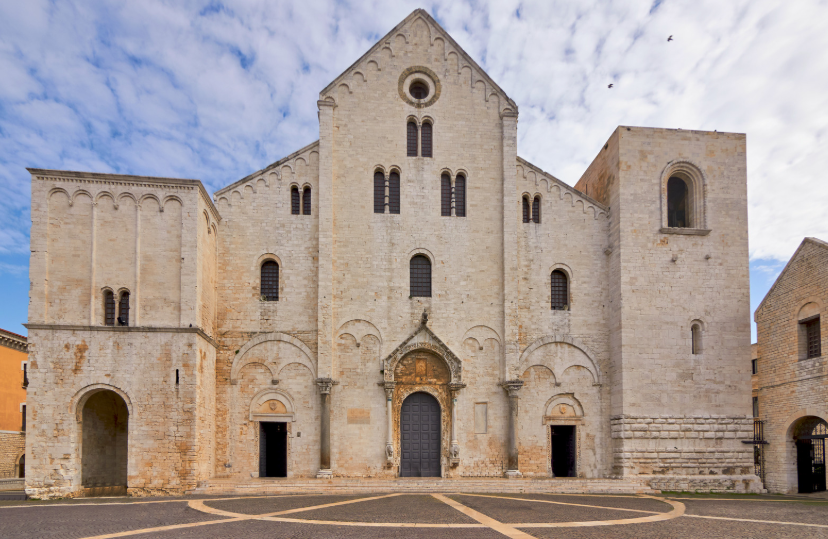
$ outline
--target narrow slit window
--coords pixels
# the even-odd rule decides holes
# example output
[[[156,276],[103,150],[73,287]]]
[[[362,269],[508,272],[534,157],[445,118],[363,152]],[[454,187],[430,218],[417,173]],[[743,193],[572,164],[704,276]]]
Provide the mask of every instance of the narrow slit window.
[[[175,374],[175,385],[179,385],[179,369],[176,369]]]
[[[394,214],[400,214],[400,209],[401,205],[400,198],[400,176],[398,172],[392,171],[389,175],[389,213]]]
[[[540,197],[535,197],[532,204],[532,222],[536,223],[540,223],[541,214],[540,211],[541,206],[540,203]]]
[[[377,170],[374,175],[374,213],[385,213],[385,178],[383,172]]]
[[[300,195],[298,187],[294,186],[291,189],[291,213],[294,215],[300,215]]]
[[[667,187],[668,228],[682,228],[689,227],[688,198],[689,192],[688,187],[684,180],[676,177],[672,177],[668,180]]]
[[[522,219],[523,223],[530,223],[530,205],[529,201],[527,197],[523,197],[522,202],[522,210],[523,208]]]
[[[466,217],[466,179],[464,175],[460,174],[455,179],[455,216],[460,217]]]
[[[279,297],[279,266],[277,262],[273,260],[268,260],[263,263],[261,267],[260,286],[260,295],[263,301],[278,301]]]
[[[421,153],[422,157],[432,158],[432,141],[433,127],[431,123],[424,123],[421,128]]]
[[[431,264],[428,258],[422,255],[415,255],[410,262],[410,297],[431,297]]]
[[[702,353],[702,335],[701,328],[698,324],[694,324],[691,328],[691,353],[695,355]]]
[[[565,273],[559,270],[556,270],[551,273],[551,310],[568,310],[568,279]]]
[[[130,292],[122,292],[120,296],[118,317],[117,321],[119,326],[129,326],[130,296]]]
[[[407,156],[412,157],[416,157],[418,148],[417,149],[418,141],[417,142],[418,135],[418,128],[417,124],[413,121],[409,121],[407,125]]]
[[[25,432],[26,430],[26,420],[27,416],[26,411],[26,406],[24,403],[21,407],[22,422],[21,425],[21,431]]]
[[[104,324],[107,326],[114,326],[116,321],[116,304],[113,292],[107,289],[104,293]]]
[[[451,216],[451,180],[449,175],[445,173],[441,175],[441,216]]]
[[[305,187],[303,191],[303,196],[302,200],[303,204],[303,215],[311,215],[312,198],[311,197],[311,187]]]
[[[816,358],[821,356],[821,342],[820,321],[820,317],[817,317],[804,322],[803,324],[805,332],[807,352],[806,355],[806,359]]]

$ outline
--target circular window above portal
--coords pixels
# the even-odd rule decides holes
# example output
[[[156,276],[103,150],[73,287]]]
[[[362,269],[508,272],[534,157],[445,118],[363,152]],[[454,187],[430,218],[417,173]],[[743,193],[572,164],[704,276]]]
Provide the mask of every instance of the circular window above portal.
[[[398,88],[401,98],[409,104],[419,108],[427,107],[433,104],[440,96],[441,86],[439,80],[434,72],[427,67],[419,66],[412,66],[407,69],[400,75]]]

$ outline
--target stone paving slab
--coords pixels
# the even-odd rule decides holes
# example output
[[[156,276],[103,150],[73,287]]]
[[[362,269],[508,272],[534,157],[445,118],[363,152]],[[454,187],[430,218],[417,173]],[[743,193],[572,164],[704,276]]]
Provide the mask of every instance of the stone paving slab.
[[[290,517],[306,520],[327,520],[353,522],[431,523],[448,524],[473,524],[477,522],[427,494],[420,495],[406,495],[396,496],[359,504],[355,504],[333,508],[328,508],[294,514]]]
[[[299,508],[371,497],[371,495],[347,495],[308,495],[241,498],[232,500],[205,501],[205,505],[221,510],[249,515],[258,515]]]
[[[183,501],[172,503],[144,504],[134,504],[74,507],[65,505],[55,506],[38,506],[0,509],[0,537],[4,538],[73,539],[153,527],[223,519],[223,517],[207,514],[188,507],[187,503]]]
[[[582,507],[520,501],[498,498],[477,497],[458,495],[447,496],[466,506],[503,523],[528,523],[615,520],[630,519],[650,516],[650,513],[629,512],[610,509],[597,509]]]
[[[814,503],[806,501],[796,502],[748,502],[736,500],[732,501],[714,500],[682,500],[686,507],[685,514],[750,519],[777,521],[792,521],[804,523],[828,525],[828,503]],[[746,504],[750,504],[755,507],[747,507]]]

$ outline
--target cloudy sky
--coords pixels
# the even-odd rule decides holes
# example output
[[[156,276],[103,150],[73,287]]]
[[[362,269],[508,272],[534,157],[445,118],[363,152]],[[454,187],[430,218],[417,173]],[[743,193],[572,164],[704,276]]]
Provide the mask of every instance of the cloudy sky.
[[[518,0],[423,2],[364,0],[243,1],[143,0],[139,2],[30,0],[0,2],[0,298],[0,327],[25,334],[28,285],[30,179],[25,167],[200,178],[211,193],[318,138],[316,99],[319,91],[417,6],[427,9],[520,106],[519,155],[573,185],[618,124],[747,133],[752,300],[754,309],[804,236],[828,237],[825,209],[828,201],[826,130],[828,123],[828,41],[828,1],[714,0],[585,1]]]

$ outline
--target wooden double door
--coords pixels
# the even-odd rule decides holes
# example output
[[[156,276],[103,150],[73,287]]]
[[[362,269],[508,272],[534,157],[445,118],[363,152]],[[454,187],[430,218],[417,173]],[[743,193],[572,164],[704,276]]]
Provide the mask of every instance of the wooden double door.
[[[441,412],[439,403],[434,397],[426,393],[417,392],[412,394],[405,399],[401,408],[400,422],[401,450],[400,477],[441,477],[441,460],[440,456],[441,440]]]

